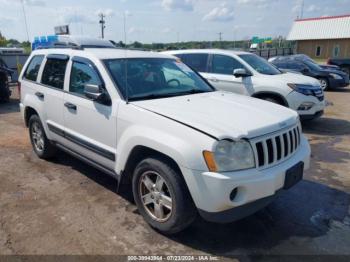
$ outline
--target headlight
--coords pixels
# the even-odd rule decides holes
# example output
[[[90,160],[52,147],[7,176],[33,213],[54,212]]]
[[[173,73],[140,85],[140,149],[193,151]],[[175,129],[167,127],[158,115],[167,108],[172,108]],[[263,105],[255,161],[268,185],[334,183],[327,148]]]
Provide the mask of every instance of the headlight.
[[[305,95],[314,95],[314,91],[318,91],[322,89],[321,88],[316,86],[307,85],[299,84],[288,83],[287,85],[295,91]]]
[[[333,78],[339,80],[343,79],[340,75],[332,73],[328,74]]]
[[[222,140],[217,143],[214,152],[204,151],[204,157],[208,167],[210,171],[215,172],[223,172],[240,170],[247,169],[255,167],[255,161],[253,151],[251,147],[250,143],[244,140],[236,141]]]

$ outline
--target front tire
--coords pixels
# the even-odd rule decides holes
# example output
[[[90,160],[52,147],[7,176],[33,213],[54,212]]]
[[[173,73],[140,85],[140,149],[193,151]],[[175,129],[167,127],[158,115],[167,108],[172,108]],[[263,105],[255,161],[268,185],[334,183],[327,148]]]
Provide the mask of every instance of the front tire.
[[[324,91],[329,90],[329,83],[327,79],[325,78],[320,78],[319,80],[321,87]]]
[[[155,229],[165,234],[173,234],[182,231],[194,221],[197,213],[193,202],[184,180],[177,170],[167,160],[159,157],[148,158],[140,162],[135,169],[133,177],[133,191],[134,199],[140,213],[146,221]]]
[[[39,158],[44,159],[48,159],[52,158],[55,154],[56,150],[55,146],[49,140],[46,135],[40,119],[38,115],[32,115],[29,120],[29,133],[32,146],[34,151]]]

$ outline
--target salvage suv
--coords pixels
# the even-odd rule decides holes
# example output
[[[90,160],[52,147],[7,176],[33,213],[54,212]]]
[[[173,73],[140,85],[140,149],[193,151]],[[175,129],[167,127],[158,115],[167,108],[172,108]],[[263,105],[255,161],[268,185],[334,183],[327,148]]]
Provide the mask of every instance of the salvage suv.
[[[209,221],[226,223],[248,216],[270,203],[280,190],[289,188],[302,179],[304,170],[309,167],[310,146],[302,133],[299,118],[296,112],[269,102],[216,90],[195,72],[172,56],[148,52],[119,50],[114,48],[91,48],[88,44],[72,48],[44,49],[33,51],[20,76],[21,98],[20,108],[26,125],[29,129],[30,138],[34,151],[39,158],[48,159],[54,156],[57,148],[61,149],[110,175],[118,180],[118,190],[132,193],[140,214],[154,228],[166,234],[179,232],[193,222],[197,214]]]

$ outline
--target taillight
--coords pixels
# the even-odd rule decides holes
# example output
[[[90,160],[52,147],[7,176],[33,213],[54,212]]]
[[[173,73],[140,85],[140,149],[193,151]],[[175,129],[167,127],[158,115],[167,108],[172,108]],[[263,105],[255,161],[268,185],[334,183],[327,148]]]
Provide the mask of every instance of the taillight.
[[[17,83],[17,87],[19,98],[20,100],[21,98],[21,82],[18,81]]]

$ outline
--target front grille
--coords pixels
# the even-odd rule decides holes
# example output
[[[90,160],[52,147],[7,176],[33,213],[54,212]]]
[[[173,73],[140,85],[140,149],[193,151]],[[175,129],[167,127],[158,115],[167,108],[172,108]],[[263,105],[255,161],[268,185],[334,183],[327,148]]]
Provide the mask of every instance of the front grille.
[[[301,130],[299,126],[294,127],[275,134],[254,139],[251,141],[254,152],[256,163],[257,168],[266,168],[274,165],[288,158],[294,154],[300,146],[301,134]]]

